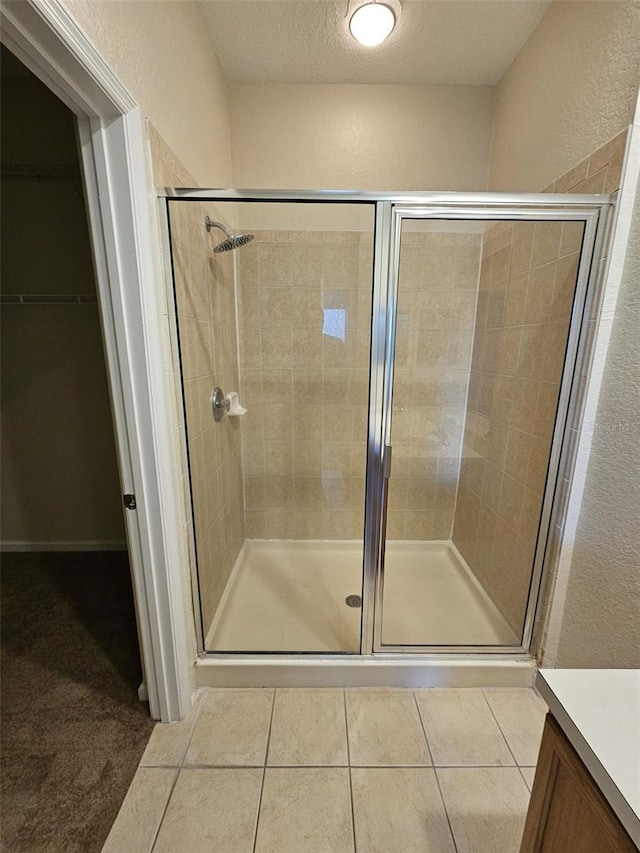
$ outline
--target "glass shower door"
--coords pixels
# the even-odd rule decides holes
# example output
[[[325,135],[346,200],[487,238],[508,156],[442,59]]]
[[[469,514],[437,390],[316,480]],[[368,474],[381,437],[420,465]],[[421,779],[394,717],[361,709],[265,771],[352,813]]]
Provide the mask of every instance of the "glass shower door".
[[[540,567],[544,516],[550,507],[546,485],[579,272],[589,270],[589,258],[580,267],[587,219],[558,209],[515,213],[456,214],[426,217],[417,212],[395,213],[396,274],[391,277],[390,311],[395,329],[390,348],[393,377],[388,383],[385,436],[388,457],[386,515],[381,572],[378,580],[374,649],[522,647],[530,597]]]
[[[223,653],[356,653],[360,652],[364,511],[372,290],[374,204],[168,200],[178,334],[181,358],[203,649]],[[216,386],[227,396],[234,391],[244,412],[235,416],[234,409],[217,420],[212,416],[211,395]],[[227,251],[224,230],[248,236]],[[207,231],[205,217],[217,224]]]
[[[172,190],[167,198],[197,568],[193,589],[201,612],[201,650],[218,653],[363,653],[416,651],[525,651],[529,648],[558,475],[558,466],[579,345],[586,347],[581,327],[596,242],[609,204],[588,196],[386,195],[302,192],[295,199],[273,192]],[[214,388],[236,393],[244,411],[212,418],[211,396]]]

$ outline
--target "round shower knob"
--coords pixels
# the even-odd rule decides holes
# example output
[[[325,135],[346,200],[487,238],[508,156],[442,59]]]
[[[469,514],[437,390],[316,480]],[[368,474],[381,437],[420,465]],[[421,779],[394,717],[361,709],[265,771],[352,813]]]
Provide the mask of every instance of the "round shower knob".
[[[224,393],[220,387],[216,387],[211,396],[212,413],[215,421],[219,422],[229,408],[229,401],[225,399]]]

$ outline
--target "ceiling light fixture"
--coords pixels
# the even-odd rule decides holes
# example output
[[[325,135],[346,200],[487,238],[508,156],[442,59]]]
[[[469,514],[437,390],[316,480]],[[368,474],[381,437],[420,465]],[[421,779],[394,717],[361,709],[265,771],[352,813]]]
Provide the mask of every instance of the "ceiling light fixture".
[[[351,14],[349,21],[349,28],[352,35],[359,43],[367,47],[371,47],[379,45],[391,34],[399,18],[400,4],[397,0],[385,0],[385,2],[377,2],[377,0],[363,0]]]

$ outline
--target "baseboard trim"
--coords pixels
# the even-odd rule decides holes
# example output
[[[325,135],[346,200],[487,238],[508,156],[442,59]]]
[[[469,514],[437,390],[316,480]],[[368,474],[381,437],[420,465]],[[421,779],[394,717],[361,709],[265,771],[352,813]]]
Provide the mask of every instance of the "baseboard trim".
[[[127,543],[123,541],[51,541],[43,542],[3,540],[0,543],[0,552],[61,552],[127,551]]]

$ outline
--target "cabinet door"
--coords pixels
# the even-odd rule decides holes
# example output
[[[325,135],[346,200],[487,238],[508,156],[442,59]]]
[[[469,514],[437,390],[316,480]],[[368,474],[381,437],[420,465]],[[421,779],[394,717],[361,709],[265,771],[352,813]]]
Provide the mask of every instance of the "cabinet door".
[[[632,853],[637,849],[604,798],[579,757],[553,718],[549,714],[546,720],[537,770],[520,853],[606,853]]]

